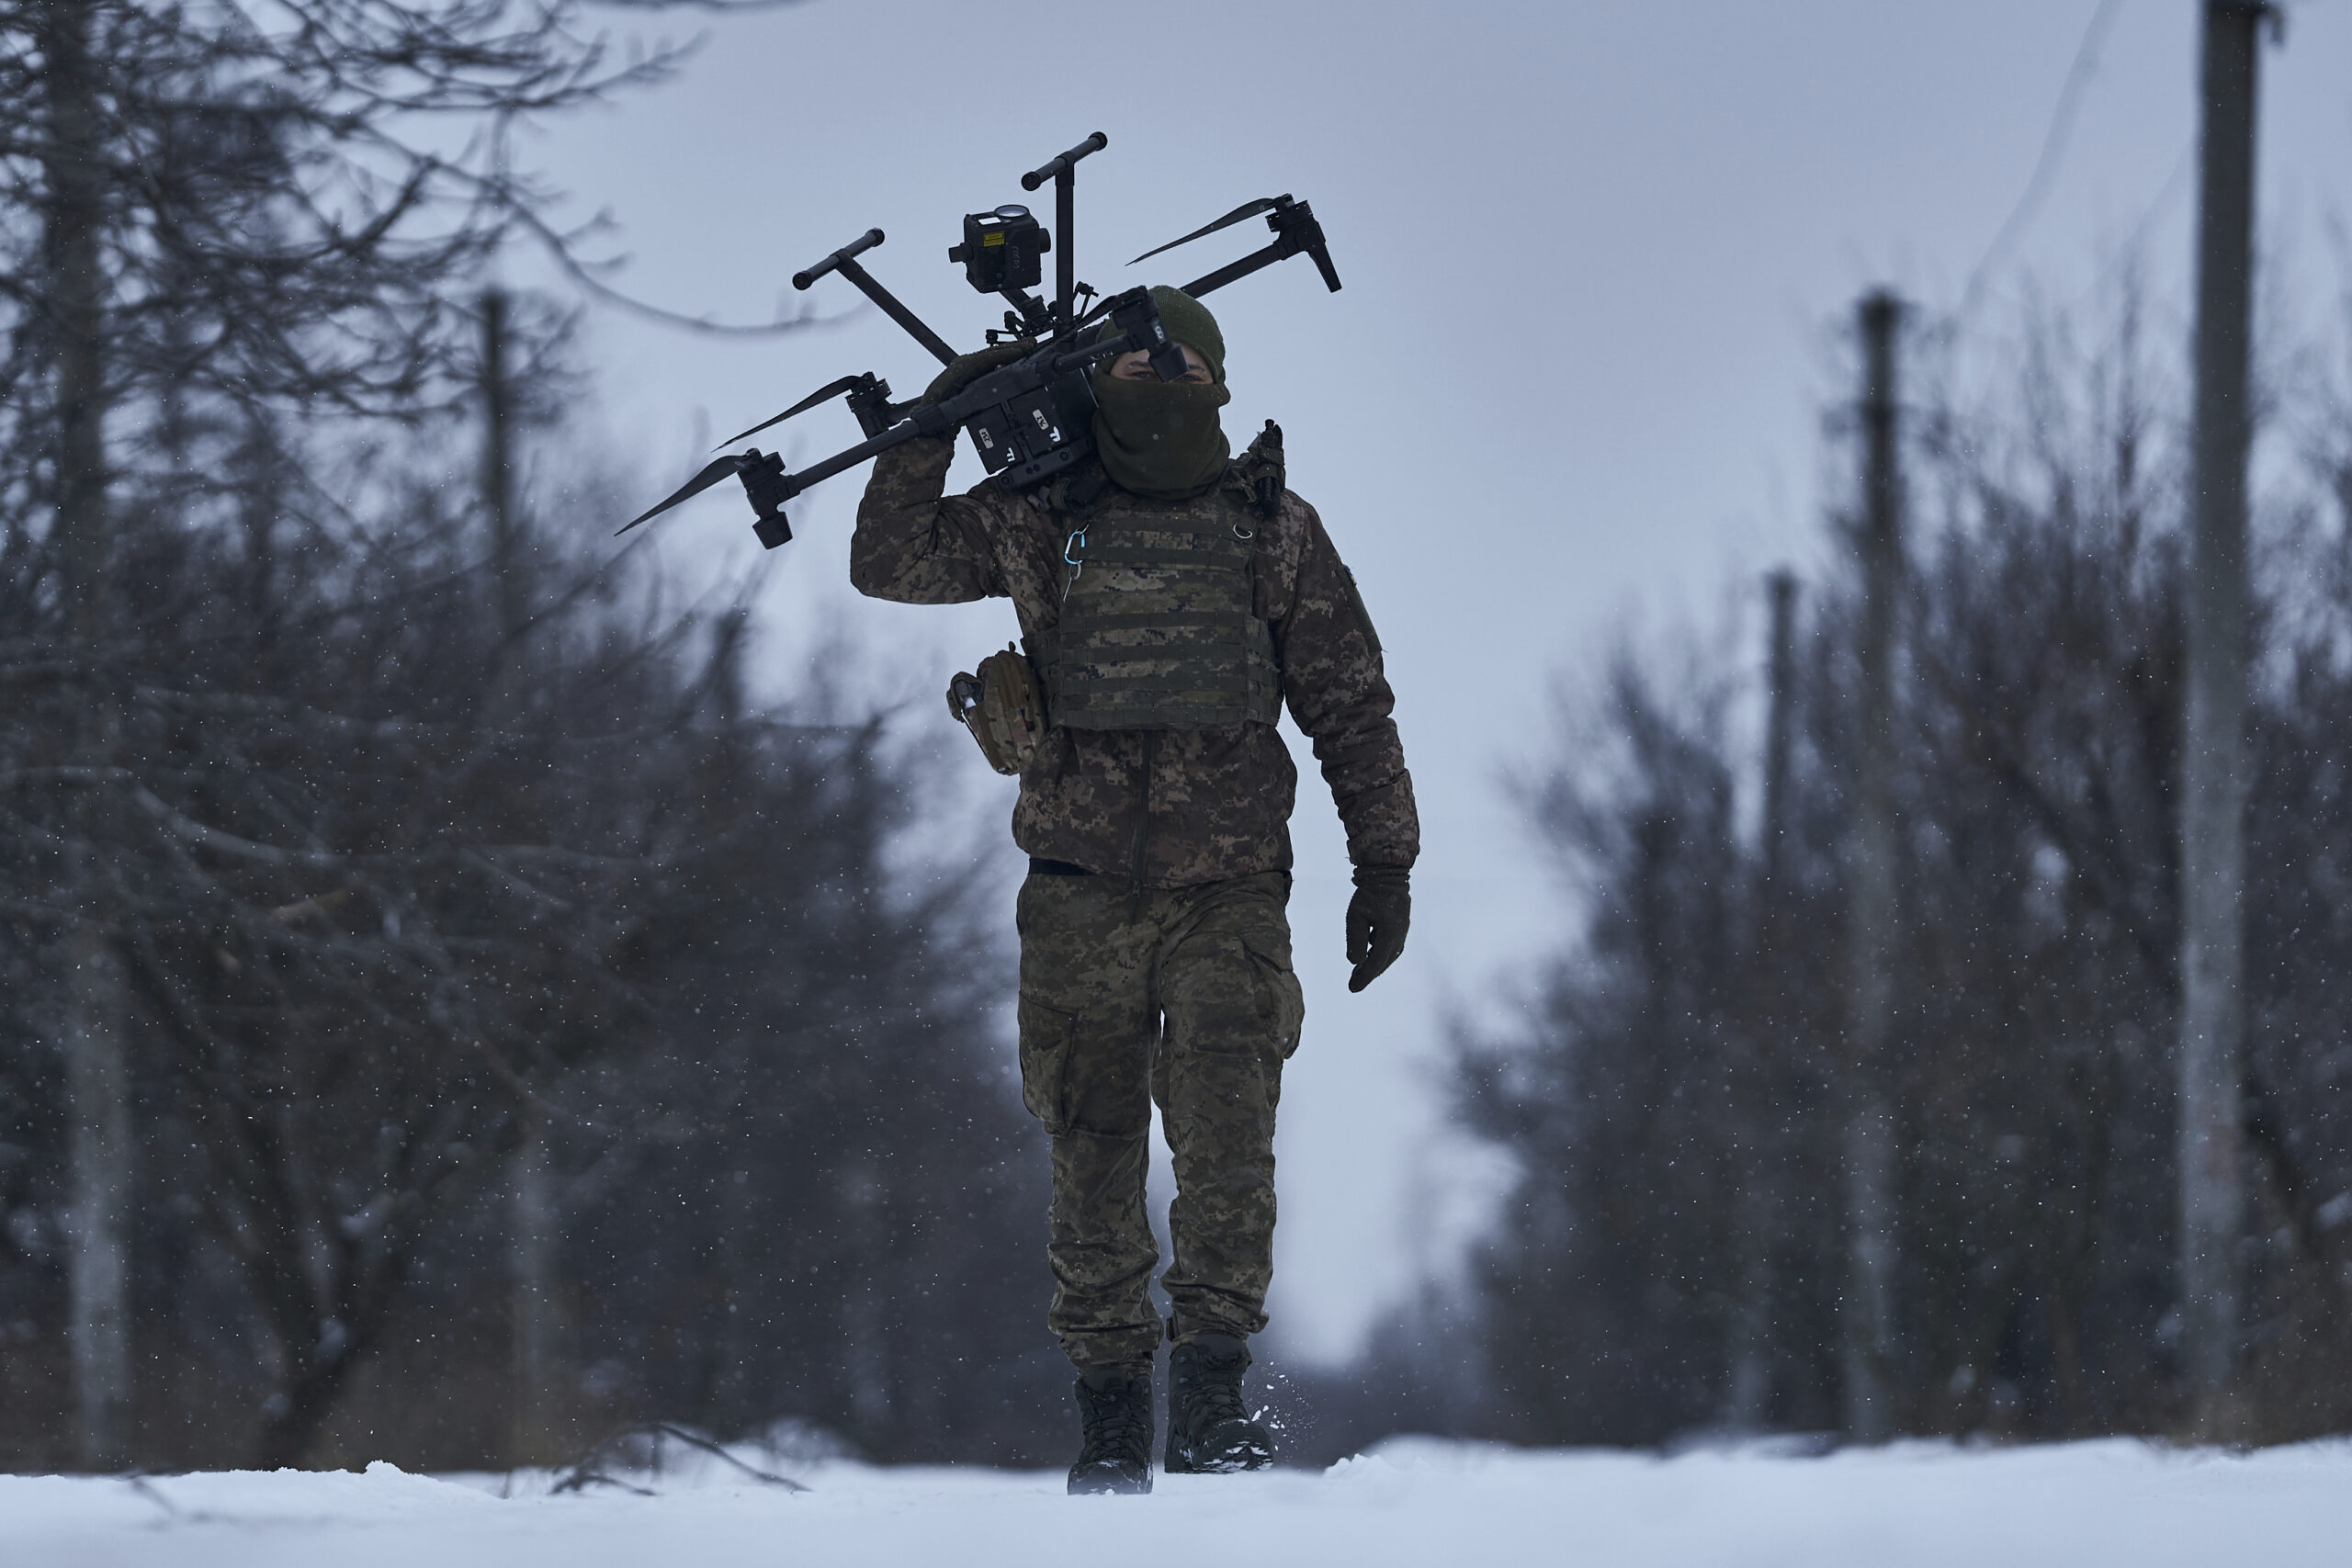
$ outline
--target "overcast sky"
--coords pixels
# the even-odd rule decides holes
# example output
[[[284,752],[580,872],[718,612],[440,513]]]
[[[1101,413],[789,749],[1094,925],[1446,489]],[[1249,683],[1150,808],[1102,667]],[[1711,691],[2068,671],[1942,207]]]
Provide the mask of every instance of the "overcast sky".
[[[1506,764],[1541,753],[1551,682],[1589,679],[1612,634],[1751,615],[1764,569],[1825,562],[1822,409],[1845,388],[1836,331],[1860,288],[1886,282],[1936,310],[1954,307],[2028,190],[2077,60],[2086,73],[2051,175],[1971,317],[2000,331],[2030,279],[2061,300],[2081,297],[2120,250],[2142,243],[2168,332],[2184,334],[2199,17],[2196,0],[2119,0],[2096,31],[2094,1],[1380,4],[985,5],[970,0],[817,0],[760,17],[723,19],[675,84],[544,130],[528,152],[583,213],[607,208],[621,223],[630,290],[672,306],[745,321],[805,303],[849,321],[775,343],[727,343],[593,316],[601,422],[614,450],[643,458],[648,501],[698,465],[692,442],[752,423],[841,373],[876,369],[907,396],[932,375],[932,361],[837,278],[795,297],[787,276],[872,225],[890,236],[865,264],[957,346],[974,346],[995,313],[943,259],[963,214],[1024,198],[1017,175],[1097,129],[1111,143],[1080,171],[1079,276],[1104,288],[1190,279],[1263,240],[1253,223],[1129,272],[1117,264],[1260,195],[1311,198],[1346,288],[1333,297],[1302,259],[1219,292],[1238,446],[1268,416],[1286,429],[1292,486],[1318,507],[1379,624],[1424,819],[1411,951],[1364,996],[1344,991],[1345,848],[1305,746],[1294,919],[1310,1018],[1284,1093],[1275,1336],[1295,1354],[1338,1357],[1449,1243],[1475,1166],[1442,1136],[1435,1074],[1446,1007],[1498,1008],[1513,974],[1566,936],[1567,911],[1498,787]],[[933,611],[858,600],[844,581],[854,475],[805,497],[768,599],[767,687],[797,690],[806,632],[830,620],[874,649],[910,728],[947,727],[937,691],[1014,629],[1005,604]],[[2316,294],[2337,288],[2329,224],[2352,209],[2352,5],[2293,5],[2284,48],[2264,53],[2261,223]],[[681,565],[754,555],[741,499],[721,492],[662,521],[659,548]],[[1005,818],[1012,789],[973,761],[953,810]],[[857,439],[839,407],[802,421],[801,461]]]

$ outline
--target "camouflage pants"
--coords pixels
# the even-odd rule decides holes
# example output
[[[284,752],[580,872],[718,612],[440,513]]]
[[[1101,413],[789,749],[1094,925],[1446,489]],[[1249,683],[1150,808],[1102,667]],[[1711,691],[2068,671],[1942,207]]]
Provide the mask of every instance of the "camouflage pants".
[[[1020,892],[1020,1051],[1024,1102],[1050,1132],[1053,1181],[1048,1248],[1057,1287],[1047,1321],[1073,1362],[1083,1368],[1148,1360],[1163,1330],[1148,1289],[1159,1256],[1145,1205],[1150,1108],[1156,1101],[1173,1158],[1177,1192],[1168,1221],[1174,1259],[1162,1281],[1172,1307],[1171,1339],[1215,1330],[1246,1336],[1263,1328],[1275,1213],[1273,1138],[1282,1068],[1298,1042],[1304,999],[1291,963],[1287,874],[1272,872],[1204,886],[1147,892],[1138,902],[1120,878],[1030,874]]]

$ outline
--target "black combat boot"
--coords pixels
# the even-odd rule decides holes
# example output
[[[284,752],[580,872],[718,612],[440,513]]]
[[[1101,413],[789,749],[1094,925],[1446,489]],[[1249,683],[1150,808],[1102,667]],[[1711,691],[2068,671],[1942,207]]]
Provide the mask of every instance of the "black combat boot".
[[[1235,1336],[1211,1332],[1176,1346],[1170,1357],[1172,1396],[1163,1467],[1170,1473],[1223,1473],[1264,1468],[1272,1461],[1272,1442],[1267,1428],[1251,1418],[1241,1394],[1242,1376],[1251,1361],[1245,1341]]]
[[[1153,1421],[1151,1370],[1147,1362],[1140,1369],[1103,1368],[1083,1371],[1074,1387],[1082,1426],[1082,1450],[1069,1472],[1069,1494],[1148,1494],[1152,1490],[1151,1445]]]

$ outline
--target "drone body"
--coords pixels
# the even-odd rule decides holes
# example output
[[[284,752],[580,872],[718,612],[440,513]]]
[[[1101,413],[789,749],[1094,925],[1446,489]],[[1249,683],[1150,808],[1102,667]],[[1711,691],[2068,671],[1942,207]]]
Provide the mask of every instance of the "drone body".
[[[1003,330],[987,333],[991,344],[1009,338],[1038,344],[1033,353],[986,374],[940,402],[892,403],[888,382],[871,373],[843,377],[722,445],[726,446],[841,396],[845,398],[866,439],[796,474],[786,469],[780,456],[753,448],[715,459],[673,493],[621,528],[628,531],[733,475],[741,479],[758,516],[753,531],[769,549],[792,537],[785,504],[810,487],[912,438],[966,431],[987,471],[1011,491],[1032,489],[1083,460],[1093,450],[1091,367],[1097,361],[1129,352],[1146,352],[1163,380],[1183,374],[1182,352],[1169,338],[1148,288],[1134,288],[1095,302],[1095,290],[1075,279],[1073,241],[1075,165],[1108,142],[1099,132],[1021,178],[1027,191],[1055,182],[1059,244],[1025,206],[1007,205],[963,219],[964,242],[947,251],[975,289],[1007,301]],[[1331,292],[1341,287],[1309,205],[1287,195],[1250,202],[1201,229],[1135,259],[1138,262],[1264,213],[1273,243],[1184,287],[1195,299],[1289,256],[1309,254]],[[856,287],[943,365],[958,353],[864,269],[855,258],[884,242],[883,231],[873,229],[792,278],[803,291],[835,272]],[[1035,295],[1048,253],[1057,258],[1057,297],[1049,303]]]

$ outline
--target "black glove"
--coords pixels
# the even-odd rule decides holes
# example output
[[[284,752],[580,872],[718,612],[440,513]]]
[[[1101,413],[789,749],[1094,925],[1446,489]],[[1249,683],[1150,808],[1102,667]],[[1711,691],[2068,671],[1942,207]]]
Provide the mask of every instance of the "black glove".
[[[1356,866],[1353,874],[1355,887],[1345,918],[1346,956],[1354,967],[1348,983],[1351,993],[1361,992],[1401,955],[1406,943],[1410,914],[1409,869],[1385,866]]]
[[[1033,341],[1023,340],[1006,343],[961,355],[946,365],[926,389],[920,402],[935,403],[953,396],[984,374],[1016,361],[1034,352],[1036,346]]]

